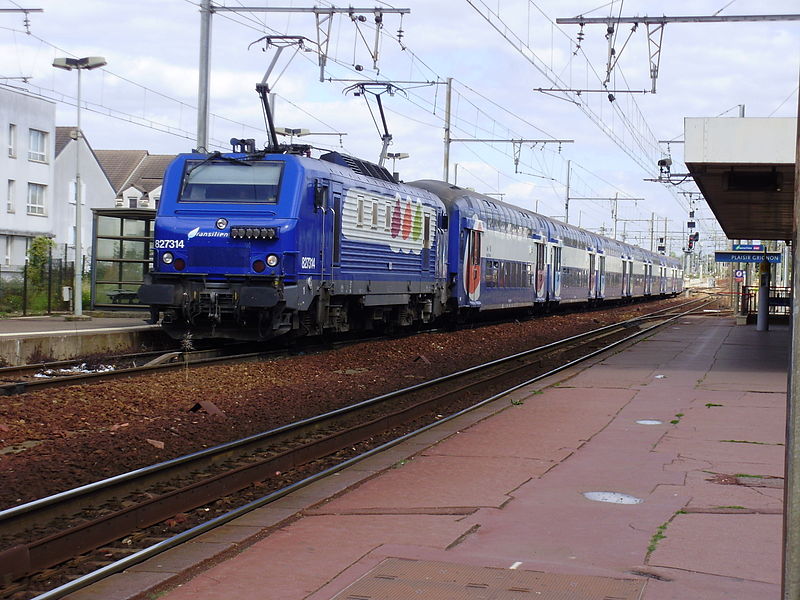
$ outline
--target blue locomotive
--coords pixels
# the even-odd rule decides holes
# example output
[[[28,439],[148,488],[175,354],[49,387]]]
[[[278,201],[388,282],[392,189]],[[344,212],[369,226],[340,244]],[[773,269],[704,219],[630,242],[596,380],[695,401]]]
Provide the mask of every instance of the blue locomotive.
[[[155,228],[153,266],[138,294],[173,337],[220,338],[264,340],[287,334],[300,335],[406,327],[448,318],[463,319],[485,311],[517,308],[534,309],[574,302],[590,303],[681,292],[684,278],[678,260],[637,248],[443,182],[425,180],[401,184],[383,167],[332,151],[316,159],[296,152],[264,153],[180,154],[166,170]]]

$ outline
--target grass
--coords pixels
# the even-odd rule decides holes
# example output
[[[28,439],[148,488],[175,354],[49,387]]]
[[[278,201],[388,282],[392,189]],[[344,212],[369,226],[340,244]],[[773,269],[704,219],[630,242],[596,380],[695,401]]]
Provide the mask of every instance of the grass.
[[[658,527],[656,533],[651,537],[650,542],[648,546],[647,551],[648,556],[654,552],[659,542],[666,537],[665,532],[669,524],[669,520]]]
[[[721,404],[709,402],[705,404],[706,409],[707,408],[714,407],[721,407],[725,405]]]
[[[673,424],[677,425],[680,421],[680,420],[684,415],[684,413],[676,413],[675,415],[676,419],[671,420],[670,423]]]

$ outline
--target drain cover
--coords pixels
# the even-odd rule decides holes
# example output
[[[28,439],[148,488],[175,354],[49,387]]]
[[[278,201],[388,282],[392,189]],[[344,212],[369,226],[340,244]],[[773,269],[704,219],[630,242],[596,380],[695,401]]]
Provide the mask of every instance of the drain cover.
[[[651,419],[643,419],[641,420],[637,420],[636,423],[642,425],[659,425],[663,424],[663,422],[659,420]]]
[[[584,492],[583,495],[588,499],[594,501],[621,504],[638,504],[643,502],[643,500],[634,496],[618,492],[604,491],[594,491],[590,492]]]

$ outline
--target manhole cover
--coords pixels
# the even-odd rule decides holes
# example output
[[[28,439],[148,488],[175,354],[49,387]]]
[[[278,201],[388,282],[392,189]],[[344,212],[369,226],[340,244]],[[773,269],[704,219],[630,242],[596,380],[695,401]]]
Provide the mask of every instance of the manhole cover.
[[[663,424],[663,422],[659,420],[651,419],[643,419],[641,420],[637,420],[636,423],[642,425],[659,425]]]
[[[594,491],[590,492],[584,492],[583,495],[588,499],[594,501],[621,504],[638,504],[643,502],[643,500],[634,496],[618,492],[604,491]]]

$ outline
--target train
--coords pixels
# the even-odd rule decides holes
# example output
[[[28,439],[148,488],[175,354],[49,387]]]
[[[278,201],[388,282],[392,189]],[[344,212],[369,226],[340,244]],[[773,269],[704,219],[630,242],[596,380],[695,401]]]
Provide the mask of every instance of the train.
[[[150,306],[151,314],[173,338],[224,338],[245,341],[262,341],[284,336],[305,336],[367,331],[392,331],[438,323],[457,323],[514,309],[540,313],[568,304],[600,305],[606,302],[675,295],[684,289],[680,260],[617,241],[440,180],[401,182],[384,167],[333,150],[313,159],[308,147],[277,152],[190,153],[178,155],[166,169],[154,229],[153,264],[138,292],[139,301]]]

